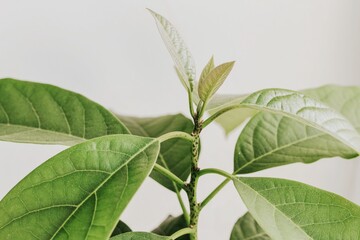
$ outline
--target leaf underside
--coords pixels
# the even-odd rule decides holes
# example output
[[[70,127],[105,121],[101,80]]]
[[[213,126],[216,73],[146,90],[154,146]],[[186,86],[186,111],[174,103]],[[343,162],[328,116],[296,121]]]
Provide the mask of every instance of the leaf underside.
[[[176,29],[168,20],[159,14],[149,9],[155,20],[160,34],[173,60],[175,64],[176,70],[178,74],[181,81],[185,88],[192,92],[194,88],[194,81],[196,77],[196,73],[195,64],[191,54],[187,47],[185,43]]]
[[[235,186],[252,216],[273,240],[282,240],[292,239],[301,240],[305,239],[328,240],[335,240],[340,239],[345,240],[360,239],[360,233],[359,229],[360,223],[360,207],[344,198],[332,193],[301,183],[284,179],[266,178],[240,178],[234,180]]]
[[[192,121],[180,114],[169,115],[153,118],[142,118],[123,116],[119,116],[122,122],[127,126],[131,133],[136,135],[155,138],[172,131],[181,131],[191,133],[192,129]],[[157,162],[160,165],[168,169],[181,179],[185,181],[188,177],[190,173],[191,161],[191,143],[182,139],[173,139],[162,143],[159,156]],[[155,170],[149,175],[155,180],[170,190],[175,191],[174,185],[171,180]]]
[[[9,240],[17,239],[28,240],[36,239],[40,240],[59,239],[108,239],[118,221],[121,214],[141,184],[148,175],[155,163],[160,146],[158,140],[128,135],[113,135],[98,138],[79,144],[64,151],[53,157],[37,168],[16,185],[0,202],[0,239]]]
[[[249,173],[269,168],[297,162],[310,163],[323,158],[329,158],[338,156],[346,159],[350,159],[358,156],[358,153],[352,148],[338,139],[324,131],[282,115],[268,112],[260,112],[247,123],[240,135],[236,144],[234,160],[234,171],[241,173]],[[360,112],[358,106],[360,102],[360,88],[348,87],[344,87],[326,86],[321,88],[312,90],[310,95],[337,110],[353,124],[356,129],[360,130]]]
[[[129,134],[127,128],[110,112],[98,104],[78,94],[50,85],[16,80],[7,78],[0,80],[0,140],[5,141],[32,143],[50,144],[73,145],[92,138],[113,134]]]

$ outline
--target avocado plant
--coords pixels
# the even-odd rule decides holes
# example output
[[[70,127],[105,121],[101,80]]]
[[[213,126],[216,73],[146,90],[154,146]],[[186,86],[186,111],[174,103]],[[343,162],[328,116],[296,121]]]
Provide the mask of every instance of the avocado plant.
[[[0,140],[23,143],[50,144],[66,145],[70,147],[40,165],[19,182],[0,202],[0,240],[11,240],[87,239],[96,240],[151,240],[198,239],[198,219],[202,211],[227,183],[231,182],[248,209],[247,213],[236,222],[230,235],[231,240],[251,239],[255,240],[278,239],[351,240],[360,239],[360,207],[341,196],[298,182],[284,179],[261,177],[247,177],[246,174],[293,163],[311,163],[324,158],[339,157],[352,160],[360,155],[360,86],[344,87],[329,85],[317,88],[298,91],[282,89],[264,89],[248,95],[222,95],[216,93],[234,67],[234,61],[216,65],[212,56],[197,79],[193,58],[175,27],[165,18],[150,10],[163,40],[173,59],[176,72],[188,95],[189,117],[179,114],[148,118],[115,115],[98,104],[79,94],[50,85],[17,80],[8,78],[0,80]],[[179,216],[170,216],[151,232],[134,231],[120,220],[121,214],[143,182],[149,176],[172,192],[179,202],[183,213]],[[214,122],[219,123],[228,133],[239,126],[243,126],[234,151],[234,168],[232,173],[216,168],[202,168],[199,160],[201,132]],[[225,180],[203,199],[198,198],[198,180],[206,174],[219,174]]]

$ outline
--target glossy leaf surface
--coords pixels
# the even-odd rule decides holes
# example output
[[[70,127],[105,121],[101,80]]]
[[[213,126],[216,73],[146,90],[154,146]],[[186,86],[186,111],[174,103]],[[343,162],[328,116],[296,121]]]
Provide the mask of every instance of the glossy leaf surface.
[[[11,79],[2,79],[0,82],[0,140],[5,141],[32,143],[72,145],[93,138],[113,134],[125,134],[129,133],[125,126],[110,112],[98,104],[78,94],[51,85],[22,81]]]
[[[231,233],[231,235],[230,240],[271,240],[271,239],[264,231],[259,225],[249,212],[248,212],[238,220],[235,224]]]
[[[344,240],[356,239],[360,239],[359,225],[360,227],[360,207],[340,196],[302,183],[283,179],[267,178],[240,178],[234,180],[235,186],[249,211],[254,218],[269,236],[274,240],[283,239],[293,239],[300,240],[314,239],[319,240],[340,239]]]
[[[170,215],[170,216],[167,217],[165,221],[164,221],[155,229],[152,232],[162,236],[170,236],[176,232],[184,228],[188,227],[185,219],[183,215],[177,216],[179,217],[174,217]],[[178,238],[176,239],[179,240],[188,240],[190,239],[189,235],[185,235]]]
[[[114,135],[97,138],[74,146],[53,157],[37,168],[16,185],[0,202],[0,239],[20,239],[24,240],[37,239],[43,240],[56,239],[68,239],[70,235],[72,239],[107,239],[111,234],[121,214],[133,196],[153,167],[159,151],[159,142],[154,139],[128,135]]]
[[[272,113],[261,112],[251,119],[242,131],[236,144],[234,160],[234,171],[241,173],[247,173],[278,166],[297,162],[310,163],[323,158],[328,158],[338,156],[347,159],[357,157],[358,153],[350,147],[322,130],[313,127],[285,116]],[[318,89],[308,90],[306,93],[332,107],[338,111],[352,123],[355,128],[360,132],[360,88],[356,87],[341,87],[327,86]]]
[[[139,118],[135,117],[119,116],[122,122],[127,126],[131,133],[136,135],[155,138],[172,131],[181,131],[191,133],[192,129],[192,122],[181,114],[177,114],[175,115],[170,115],[153,118]],[[162,143],[160,153],[157,162],[160,165],[168,169],[180,178],[185,181],[188,177],[190,173],[191,159],[191,143],[182,139],[172,139]],[[149,175],[155,180],[170,190],[175,191],[173,183],[166,177],[155,170]]]
[[[180,79],[185,88],[191,91],[193,90],[195,78],[196,78],[196,73],[194,61],[189,50],[188,49],[185,43],[176,29],[168,20],[159,14],[151,10],[149,10],[155,19],[158,29],[163,40],[175,64],[176,69]]]

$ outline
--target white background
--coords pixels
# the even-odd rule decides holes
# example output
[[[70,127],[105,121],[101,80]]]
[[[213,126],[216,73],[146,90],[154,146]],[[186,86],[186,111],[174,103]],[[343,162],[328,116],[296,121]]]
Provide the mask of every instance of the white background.
[[[145,8],[150,8],[165,16],[176,25],[192,52],[197,64],[199,73],[213,53],[217,63],[234,60],[238,63],[220,91],[224,93],[245,93],[269,87],[300,89],[327,84],[360,85],[360,0],[241,0],[227,1],[192,0],[162,1],[158,0],[100,1],[10,1],[0,0],[0,77],[8,77],[54,84],[81,93],[118,113],[141,116],[153,116],[180,112],[187,114],[186,95],[175,75],[172,62],[158,34],[154,21]],[[356,160],[350,161],[331,159],[310,165],[296,164],[261,172],[256,175],[283,177],[302,181],[335,192],[360,204],[360,177],[355,174],[360,170]],[[121,217],[135,230],[150,230],[168,215],[181,213],[174,195],[149,178]],[[1,156],[0,179],[0,199],[30,171],[63,148],[59,146],[22,145],[1,142],[0,147]],[[233,223],[246,211],[233,187],[230,183],[204,210],[200,219],[200,239],[215,240],[228,239]],[[201,167],[219,167],[231,172],[233,149],[239,131],[226,138],[219,126],[215,125],[203,131]],[[222,178],[206,177],[200,184],[200,199],[213,189]]]

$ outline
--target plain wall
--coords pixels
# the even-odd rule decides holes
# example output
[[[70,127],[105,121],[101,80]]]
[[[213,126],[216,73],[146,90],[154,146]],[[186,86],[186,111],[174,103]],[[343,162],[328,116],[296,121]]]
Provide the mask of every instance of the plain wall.
[[[246,93],[264,88],[274,87],[300,89],[319,86],[325,84],[360,85],[360,2],[356,0],[225,0],[219,1],[199,0],[195,1],[187,0],[168,1],[152,0],[123,1],[119,0],[97,1],[12,1],[0,0],[0,77],[9,77],[53,84],[79,92],[118,113],[141,116],[154,116],[180,112],[187,114],[187,97],[173,70],[173,64],[159,36],[154,21],[145,8],[150,8],[165,16],[178,28],[193,54],[199,72],[213,54],[217,63],[233,60],[237,62],[232,73],[219,92],[226,93]],[[256,176],[272,176],[299,180],[335,192],[360,204],[360,182],[358,161],[332,159],[321,161],[311,165],[296,164],[259,172]],[[150,179],[145,182],[121,218],[134,229],[146,231],[152,229],[169,214],[180,214],[175,195]],[[38,165],[64,148],[60,146],[47,146],[1,142],[0,199],[20,180]],[[234,223],[246,210],[234,188],[230,183],[204,210],[200,219],[200,239],[215,240],[228,238]],[[233,148],[240,130],[226,138],[221,128],[215,124],[203,132],[201,167],[217,167],[232,171]],[[221,181],[221,177],[205,177],[200,183],[200,199],[204,197]]]

